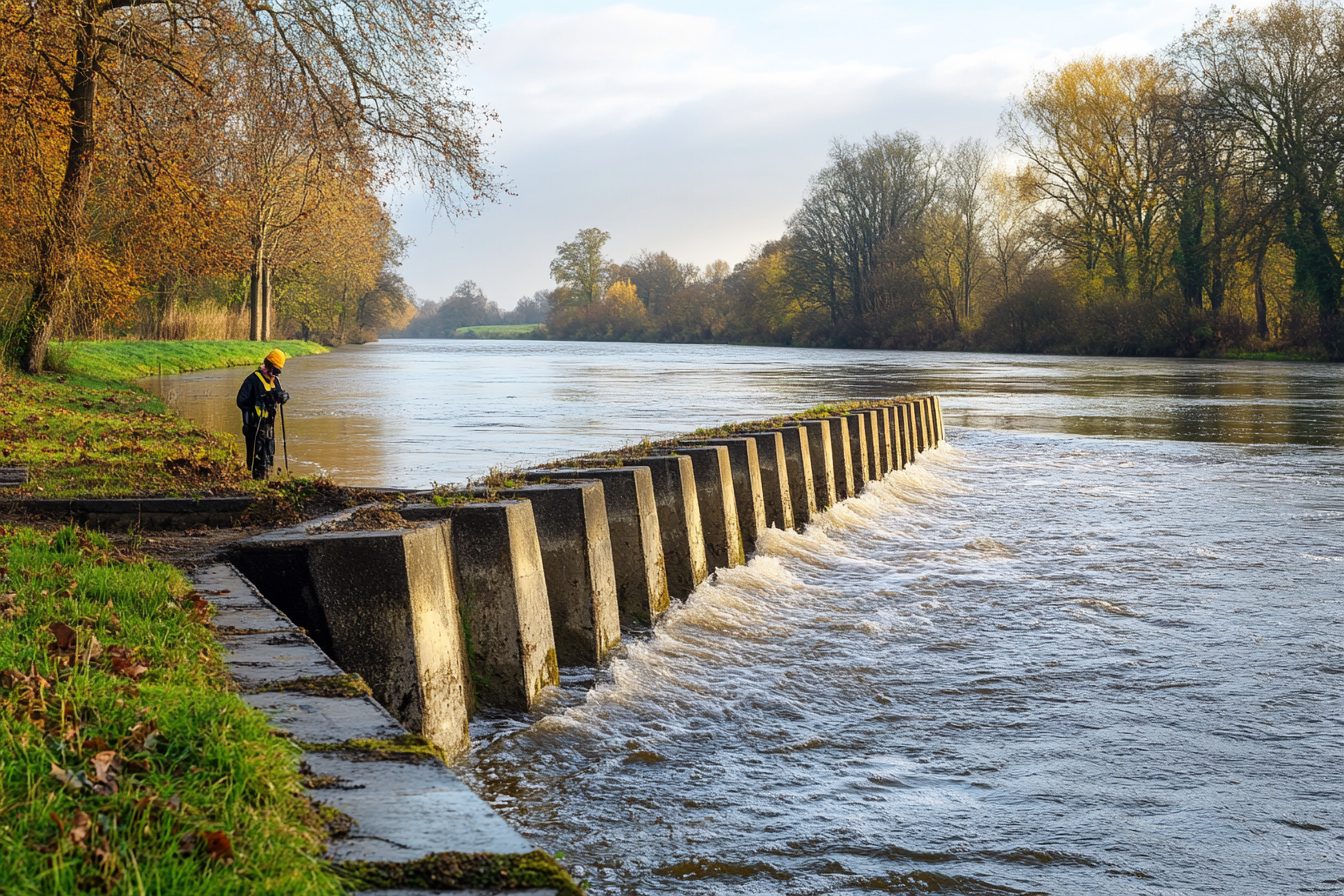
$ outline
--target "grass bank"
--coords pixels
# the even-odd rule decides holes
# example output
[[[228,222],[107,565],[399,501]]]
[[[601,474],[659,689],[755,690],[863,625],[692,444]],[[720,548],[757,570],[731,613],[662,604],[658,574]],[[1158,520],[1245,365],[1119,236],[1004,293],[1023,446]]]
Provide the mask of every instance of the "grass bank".
[[[19,465],[29,467],[29,484],[0,494],[25,494],[36,497],[73,497],[154,494],[165,495],[226,494],[254,488],[230,440],[205,431],[168,410],[161,401],[132,385],[78,376],[15,376],[0,385],[0,465]]]
[[[290,357],[324,353],[330,350],[314,343],[288,340],[271,342],[231,341],[125,341],[53,343],[48,354],[48,365],[58,372],[105,380],[126,382],[161,374],[168,375],[200,370],[259,365],[264,355],[276,347]]]
[[[12,373],[7,381],[0,377],[0,465],[28,466],[30,481],[24,488],[5,492],[40,497],[94,497],[136,495],[217,495],[256,491],[257,486],[245,472],[234,440],[205,431],[170,411],[163,403],[129,381],[159,373],[167,373],[257,364],[275,346],[294,356],[329,351],[312,343],[289,341],[258,343],[242,341],[190,342],[119,341],[56,343],[49,357],[65,373],[32,377]]]
[[[0,527],[0,803],[0,893],[340,893],[341,885],[333,869],[319,859],[325,831],[318,809],[302,794],[294,744],[270,734],[265,717],[229,691],[218,647],[206,624],[208,608],[174,568],[115,550],[99,535],[70,528],[52,532]]]
[[[514,325],[483,325],[458,328],[453,334],[454,338],[509,339],[527,339],[535,336],[542,324],[516,324]]]

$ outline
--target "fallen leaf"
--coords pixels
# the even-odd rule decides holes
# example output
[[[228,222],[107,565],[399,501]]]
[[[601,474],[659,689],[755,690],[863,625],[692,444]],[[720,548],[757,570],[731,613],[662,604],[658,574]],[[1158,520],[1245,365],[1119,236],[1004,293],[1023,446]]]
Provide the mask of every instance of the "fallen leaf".
[[[114,674],[126,677],[134,681],[138,681],[148,671],[148,667],[136,661],[122,658],[114,658],[112,661],[112,670]]]
[[[206,831],[202,833],[205,840],[207,856],[228,863],[232,861],[234,857],[233,849],[228,835],[223,831]]]
[[[193,832],[188,832],[180,838],[177,851],[180,856],[185,858],[191,856],[195,849],[197,841],[197,835]]]
[[[67,787],[73,790],[78,790],[91,785],[83,772],[65,769],[55,763],[51,763],[51,775]]]
[[[111,781],[121,769],[123,764],[118,754],[113,750],[103,750],[93,757],[92,761],[96,780]]]
[[[74,814],[68,837],[75,846],[82,848],[85,841],[88,837],[91,826],[91,819],[89,815],[81,810],[76,810]]]
[[[7,669],[0,672],[0,687],[7,689],[20,685],[25,685],[29,683],[28,676],[14,669]]]
[[[87,663],[97,659],[105,652],[103,647],[96,637],[91,635],[88,642],[85,647],[84,659]]]
[[[60,651],[73,650],[77,638],[77,634],[75,630],[66,624],[58,621],[51,624],[48,628],[49,632],[56,637],[55,647]]]

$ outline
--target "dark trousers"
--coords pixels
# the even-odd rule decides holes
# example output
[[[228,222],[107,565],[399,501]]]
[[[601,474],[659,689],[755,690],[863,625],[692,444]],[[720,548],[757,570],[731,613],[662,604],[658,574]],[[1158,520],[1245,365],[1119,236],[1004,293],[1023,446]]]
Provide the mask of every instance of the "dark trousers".
[[[266,479],[273,464],[275,444],[273,424],[268,421],[254,427],[244,426],[244,434],[247,454],[246,459],[253,479]]]

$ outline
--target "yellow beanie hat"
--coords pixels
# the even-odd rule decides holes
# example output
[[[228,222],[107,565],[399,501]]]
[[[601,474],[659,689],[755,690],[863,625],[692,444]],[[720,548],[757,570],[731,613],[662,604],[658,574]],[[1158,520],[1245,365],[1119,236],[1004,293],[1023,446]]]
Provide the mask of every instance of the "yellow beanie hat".
[[[280,349],[275,349],[265,356],[265,361],[269,363],[277,370],[282,370],[286,359],[286,357]]]

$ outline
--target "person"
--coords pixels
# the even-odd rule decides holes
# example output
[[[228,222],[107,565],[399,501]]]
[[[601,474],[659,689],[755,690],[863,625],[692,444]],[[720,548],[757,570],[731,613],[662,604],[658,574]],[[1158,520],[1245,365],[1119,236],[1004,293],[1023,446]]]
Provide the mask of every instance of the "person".
[[[266,479],[273,463],[275,446],[274,442],[275,418],[278,406],[287,403],[289,395],[281,386],[279,380],[286,358],[282,351],[275,349],[266,355],[260,367],[246,378],[238,391],[237,404],[243,415],[243,431],[245,439],[247,465],[254,479]]]

